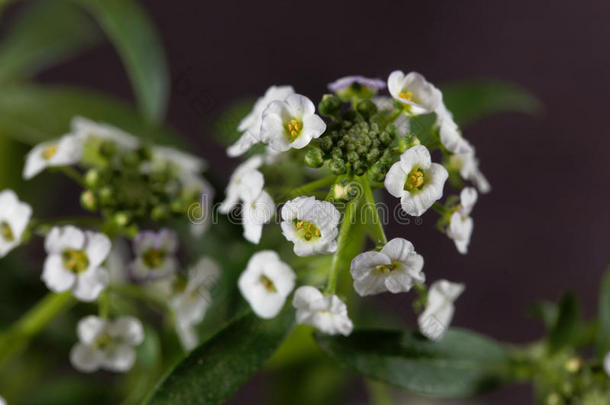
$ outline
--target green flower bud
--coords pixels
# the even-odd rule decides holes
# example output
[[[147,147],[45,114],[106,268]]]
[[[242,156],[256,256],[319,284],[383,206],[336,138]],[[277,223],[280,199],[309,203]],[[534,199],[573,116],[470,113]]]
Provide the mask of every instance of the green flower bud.
[[[410,141],[405,137],[401,137],[400,139],[399,137],[397,148],[398,146],[398,151],[401,153],[405,152],[410,146]]]
[[[185,208],[183,201],[179,200],[181,199],[175,199],[177,200],[173,200],[170,204],[170,210],[175,213],[180,213],[184,212]]]
[[[338,158],[336,158],[331,161],[329,165],[330,169],[334,174],[338,175],[343,174],[346,172],[346,168],[345,163],[342,159]]]
[[[161,221],[167,219],[169,215],[169,207],[165,205],[158,205],[153,208],[151,212],[151,218],[155,221]]]
[[[372,163],[376,162],[379,157],[381,153],[380,153],[379,149],[375,148],[373,148],[367,153],[366,158],[368,162]]]
[[[334,147],[331,152],[331,155],[333,159],[339,159],[343,158],[343,151],[338,147]]]
[[[356,162],[359,158],[359,154],[354,151],[351,151],[346,154],[346,156],[347,160],[352,163]]]
[[[382,144],[386,146],[388,145],[392,142],[393,138],[391,134],[389,132],[385,131],[380,134],[379,139]]]
[[[377,113],[377,108],[375,104],[371,101],[367,99],[366,99],[359,101],[356,107],[356,110],[366,119],[370,118],[373,114]],[[368,126],[367,124],[367,128],[368,130]]]
[[[322,97],[322,99],[318,105],[318,109],[321,114],[327,116],[331,117],[336,116],[340,109],[342,105],[342,101],[336,96],[331,94],[327,94]]]
[[[362,146],[358,146],[358,149],[357,147],[356,151],[360,156],[364,156],[367,152],[370,149],[363,145]]]
[[[90,211],[95,211],[97,208],[97,200],[94,194],[91,190],[87,190],[81,194],[80,201],[83,208]]]
[[[98,170],[96,169],[89,169],[86,173],[84,178],[86,186],[89,188],[94,189],[98,187],[100,182],[100,174]]]
[[[366,165],[363,162],[359,161],[355,161],[353,165],[353,170],[355,175],[359,176],[363,175],[366,171],[367,169]]]
[[[99,153],[103,156],[107,158],[111,158],[112,157],[116,154],[117,150],[117,146],[115,142],[108,140],[103,140],[99,148]]]
[[[305,156],[305,162],[307,166],[314,168],[318,168],[322,166],[324,162],[323,154],[321,149],[317,148],[313,148],[308,151],[307,152]]]
[[[319,145],[322,150],[326,152],[330,152],[333,146],[333,142],[332,138],[328,136],[323,136],[319,141]]]
[[[105,186],[99,190],[99,199],[102,205],[108,205],[113,203],[114,201],[112,188],[108,186]]]
[[[385,179],[386,171],[384,166],[378,163],[374,165],[373,164],[372,168],[368,171],[369,179],[375,182],[381,182]]]
[[[117,226],[122,227],[126,226],[130,221],[130,216],[128,213],[124,212],[118,212],[113,216],[113,221]]]

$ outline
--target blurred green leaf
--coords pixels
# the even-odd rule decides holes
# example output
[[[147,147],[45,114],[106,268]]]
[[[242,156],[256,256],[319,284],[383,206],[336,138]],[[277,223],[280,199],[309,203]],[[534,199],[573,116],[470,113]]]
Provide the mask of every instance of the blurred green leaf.
[[[528,309],[528,314],[532,317],[536,319],[541,321],[548,330],[556,323],[558,316],[559,311],[557,305],[554,303],[546,301],[541,301],[531,305]]]
[[[610,265],[604,274],[601,282],[599,302],[599,327],[597,347],[599,356],[603,356],[610,351]]]
[[[488,390],[508,381],[510,373],[510,358],[505,348],[491,339],[464,330],[450,329],[441,341],[433,342],[414,332],[379,330],[360,330],[347,337],[316,335],[316,339],[323,350],[332,357],[367,377],[404,388],[418,394],[441,397],[459,397],[468,396]]]
[[[437,141],[434,135],[433,131],[435,126],[436,120],[436,113],[429,113],[427,114],[423,114],[413,117],[410,121],[410,130],[411,134],[415,136],[419,139],[422,144],[429,148],[434,148]]]
[[[116,126],[150,141],[175,145],[181,143],[175,134],[169,130],[145,123],[133,108],[127,104],[102,93],[83,89],[58,86],[43,86],[29,85],[25,86],[14,86],[4,89],[0,93],[0,136],[7,136],[28,144],[35,144],[61,135],[69,131],[70,121],[74,116],[79,115],[93,120],[102,121]]]
[[[43,70],[63,61],[83,50],[99,43],[102,37],[100,32],[91,22],[90,18],[76,6],[63,0],[42,0],[44,1],[29,2],[16,17],[11,28],[4,36],[0,44],[0,83],[5,83],[17,79],[28,78]]]
[[[443,87],[443,96],[445,103],[454,116],[457,123],[461,125],[465,125],[492,114],[504,112],[516,112],[532,114],[539,112],[542,106],[539,100],[530,92],[517,84],[496,80],[483,80],[470,81],[452,84]]]
[[[196,349],[174,369],[161,384],[148,403],[152,405],[180,405],[221,404],[228,398],[258,370],[273,354],[287,336],[294,324],[294,312],[288,305],[275,319],[263,320],[250,312],[236,318],[209,340]]]
[[[576,297],[572,294],[567,293],[563,296],[559,304],[559,310],[557,320],[551,329],[549,335],[549,352],[552,354],[575,342],[579,338],[580,314],[580,308]]]
[[[240,122],[252,109],[254,104],[254,100],[249,98],[244,98],[233,103],[221,111],[211,124],[215,138],[219,140],[224,145],[229,145],[235,142],[241,135],[237,128]]]
[[[153,122],[162,122],[166,111],[169,93],[169,77],[167,64],[162,44],[153,23],[145,11],[135,0],[75,0],[91,12],[116,48],[122,59],[129,76],[142,113],[149,120]]]

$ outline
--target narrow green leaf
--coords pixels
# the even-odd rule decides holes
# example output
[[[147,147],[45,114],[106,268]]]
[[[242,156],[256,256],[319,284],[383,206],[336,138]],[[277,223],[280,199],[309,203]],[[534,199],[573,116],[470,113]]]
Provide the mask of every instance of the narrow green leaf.
[[[251,313],[238,317],[209,340],[195,350],[174,369],[160,385],[149,401],[148,405],[209,405],[223,403],[269,359],[291,331],[294,323],[294,312],[288,305],[275,319],[263,320]]]
[[[599,303],[599,323],[598,342],[597,346],[599,355],[603,356],[610,351],[610,267],[608,267],[602,279],[601,283]]]
[[[579,338],[580,315],[580,308],[576,297],[572,294],[565,294],[560,301],[559,306],[559,311],[556,322],[551,329],[549,336],[549,352],[554,353],[575,342]]]
[[[135,0],[75,0],[86,7],[97,20],[102,28],[113,43],[121,57],[129,76],[141,110],[145,117],[151,121],[156,122],[162,121],[166,111],[169,92],[169,79],[167,63],[162,45],[153,23],[143,8]]]
[[[433,342],[414,332],[389,331],[385,330],[360,330],[347,337],[336,337],[324,335],[316,335],[316,339],[323,350],[332,357],[367,377],[401,387],[422,395],[442,397],[459,397],[468,396],[491,389],[509,380],[510,357],[505,347],[490,339],[464,330],[450,329],[441,341]]]
[[[16,17],[11,27],[2,40],[0,44],[0,83],[5,83],[17,79],[28,78],[43,70],[63,61],[71,57],[80,51],[99,43],[102,37],[100,32],[91,22],[87,15],[74,5],[62,0],[42,0],[44,1],[29,2]]]
[[[143,122],[142,118],[132,107],[125,103],[99,92],[61,86],[45,87],[29,85],[11,87],[4,89],[0,92],[0,136],[10,137],[25,143],[34,144],[60,136],[69,130],[71,120],[74,116],[79,115],[93,120],[105,122],[116,126],[150,141],[175,145],[181,143],[176,135],[171,131]]]
[[[541,110],[541,103],[532,93],[517,84],[496,80],[486,79],[452,84],[443,87],[443,95],[446,105],[453,114],[456,121],[459,125],[464,125],[492,114],[504,112],[514,112],[534,114]]]

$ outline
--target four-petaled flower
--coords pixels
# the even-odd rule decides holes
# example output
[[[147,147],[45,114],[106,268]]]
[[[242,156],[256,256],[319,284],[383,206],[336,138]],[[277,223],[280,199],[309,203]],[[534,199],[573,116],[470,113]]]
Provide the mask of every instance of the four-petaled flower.
[[[440,340],[449,326],[453,317],[454,311],[454,302],[464,290],[464,285],[444,280],[438,280],[431,285],[427,296],[427,303],[426,308],[418,318],[418,322],[421,333],[432,340]]]
[[[60,138],[39,144],[32,149],[26,157],[26,163],[23,172],[24,179],[31,179],[48,167],[67,166],[78,163],[81,159],[83,151],[83,142],[81,137],[74,135],[66,135]]]
[[[178,264],[175,256],[178,246],[178,241],[176,233],[168,229],[163,229],[157,232],[151,231],[142,231],[134,238],[134,251],[136,256],[130,267],[132,276],[137,280],[144,281],[152,281],[172,275],[177,270]]]
[[[259,317],[267,319],[275,317],[280,311],[284,305],[286,298],[292,291],[294,287],[296,276],[292,269],[280,259],[276,252],[269,250],[265,250],[256,253],[250,258],[246,269],[239,278],[238,285],[242,295],[248,302],[254,311]]]
[[[281,226],[283,234],[288,240],[294,243],[294,253],[299,256],[309,256],[320,253],[334,253],[337,249],[337,245],[336,238],[338,234],[338,225],[341,214],[332,203],[324,201],[320,201],[311,196],[307,197],[302,196],[286,202],[281,211],[282,221]]]
[[[400,157],[400,161],[392,165],[386,176],[384,184],[388,192],[395,197],[400,198],[402,209],[408,214],[414,216],[421,216],[436,201],[442,197],[444,184],[448,177],[448,172],[442,165],[431,162],[431,157],[427,148],[422,145],[417,145],[405,151]]]
[[[251,148],[255,144],[260,142],[260,133],[263,113],[270,103],[276,101],[282,101],[294,93],[294,89],[290,86],[272,86],[266,90],[265,95],[257,100],[252,111],[239,123],[238,130],[243,133],[239,140],[228,148],[227,154],[232,157],[240,156]]]
[[[258,156],[253,156],[238,166],[234,171],[225,190],[225,199],[221,204],[218,211],[227,215],[240,201],[253,201],[258,197],[264,186],[264,177],[262,173],[257,170],[263,163],[262,157]]]
[[[478,166],[478,160],[476,156],[474,148],[469,152],[461,154],[455,154],[450,157],[449,162],[450,167],[459,170],[461,177],[465,180],[471,181],[482,194],[488,193],[491,189],[489,182],[480,170]]]
[[[315,107],[312,101],[306,97],[298,94],[292,94],[283,101],[274,101],[264,110],[261,128],[260,137],[261,141],[268,144],[269,146],[277,151],[283,152],[292,148],[301,149],[308,145],[312,139],[319,138],[326,129],[326,125],[322,119],[315,113]]]
[[[22,236],[30,220],[32,213],[31,206],[19,200],[16,194],[11,190],[5,190],[0,193],[0,258],[3,257],[20,244]]]
[[[456,247],[461,254],[466,254],[468,250],[468,246],[470,241],[473,229],[473,219],[469,216],[478,198],[476,189],[470,187],[466,187],[461,191],[460,198],[460,203],[455,212],[451,215],[450,222],[447,229],[447,235],[454,240]]]
[[[132,368],[136,357],[134,346],[141,344],[144,338],[144,331],[142,325],[138,319],[128,316],[120,317],[113,321],[109,321],[96,316],[87,316],[78,322],[77,331],[79,342],[71,349],[70,359],[73,366],[81,372],[90,373],[101,369],[116,372],[125,372]]]
[[[293,300],[293,305],[296,309],[296,320],[298,324],[307,324],[315,327],[324,333],[332,335],[341,334],[347,336],[350,334],[353,328],[353,324],[348,316],[347,307],[336,295],[323,295],[317,288],[310,286],[303,286],[298,288],[295,292]]]
[[[354,288],[360,296],[377,294],[387,291],[393,293],[408,292],[415,283],[425,283],[425,276],[422,270],[424,262],[423,257],[416,253],[412,243],[402,238],[395,238],[390,241],[379,251],[369,251],[356,256],[352,261],[350,271],[354,280]]]
[[[72,290],[73,295],[79,300],[87,302],[94,301],[107,286],[109,281],[109,275],[107,271],[102,265],[111,250],[111,242],[106,235],[89,231],[83,231],[73,226],[53,227],[45,239],[45,248],[48,254],[44,264],[42,279],[50,290],[57,292]]]

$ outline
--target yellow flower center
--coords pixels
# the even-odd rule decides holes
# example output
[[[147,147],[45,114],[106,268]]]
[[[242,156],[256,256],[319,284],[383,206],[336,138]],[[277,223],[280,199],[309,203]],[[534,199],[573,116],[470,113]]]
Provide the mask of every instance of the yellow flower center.
[[[112,342],[113,342],[111,337],[107,334],[103,334],[96,339],[94,343],[94,346],[98,349],[104,350],[111,346]]]
[[[273,293],[277,292],[277,290],[272,280],[267,277],[268,276],[262,275],[260,277],[260,281],[263,285],[266,290]]]
[[[166,256],[165,250],[159,249],[153,249],[151,248],[145,252],[142,256],[143,263],[150,268],[157,268],[161,266],[165,260]]]
[[[13,242],[15,239],[11,226],[6,221],[2,221],[1,223],[0,221],[0,235],[4,241],[9,242]]]
[[[411,171],[407,177],[404,188],[407,191],[411,192],[422,189],[425,182],[424,170],[417,168]]]
[[[321,237],[321,233],[318,227],[314,224],[307,221],[297,219],[295,222],[295,226],[297,230],[297,234],[303,239],[307,241],[313,240],[317,239]]]
[[[56,154],[58,150],[58,146],[56,145],[52,145],[50,146],[45,148],[42,152],[42,156],[45,160],[49,160]]]
[[[303,127],[302,121],[295,119],[291,119],[290,121],[285,124],[285,133],[290,143],[291,142],[292,142],[298,138],[302,131]]]
[[[399,97],[406,100],[411,101],[413,101],[413,93],[410,91],[403,91],[399,93]]]
[[[386,275],[394,271],[398,268],[398,264],[395,262],[391,263],[393,264],[387,265],[379,265],[375,267],[376,271]]]
[[[83,272],[87,269],[89,265],[89,261],[86,253],[82,250],[68,249],[63,252],[63,263],[65,268],[75,273],[79,273]]]

